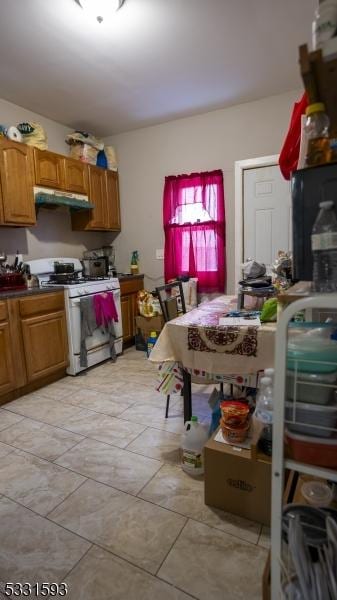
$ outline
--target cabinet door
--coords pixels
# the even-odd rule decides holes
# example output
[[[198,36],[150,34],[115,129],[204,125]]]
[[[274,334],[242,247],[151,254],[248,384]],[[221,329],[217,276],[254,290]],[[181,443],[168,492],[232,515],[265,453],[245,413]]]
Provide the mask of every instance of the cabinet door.
[[[118,173],[107,169],[106,174],[106,191],[107,199],[108,221],[108,229],[115,231],[121,231],[120,207],[119,190]]]
[[[0,173],[2,193],[2,219],[3,224],[22,226],[33,225],[36,221],[35,206],[33,190],[34,180],[34,168],[32,148],[24,144],[6,141],[2,141],[0,145]]]
[[[62,156],[48,151],[44,151],[34,148],[35,181],[36,185],[46,186],[58,189],[62,189],[64,185],[64,160]]]
[[[69,158],[64,158],[64,172],[65,190],[76,193],[85,194],[85,196],[88,192],[88,168],[86,164],[78,160]]]
[[[103,230],[108,228],[108,221],[107,198],[106,193],[105,170],[99,167],[89,166],[89,200],[93,203],[95,207],[91,212],[91,219],[87,229],[94,229]]]
[[[24,345],[28,382],[30,382],[50,374],[66,366],[68,362],[67,337],[65,315],[63,311],[56,312],[22,319],[22,330]]]
[[[1,356],[0,365],[0,395],[8,392],[15,389],[15,383],[13,363],[11,344],[11,339],[9,327],[9,322],[2,322],[0,325],[0,358]]]
[[[132,309],[131,296],[122,296],[121,299],[122,327],[123,325],[123,341],[125,342],[131,340],[134,334],[133,332],[132,319]]]

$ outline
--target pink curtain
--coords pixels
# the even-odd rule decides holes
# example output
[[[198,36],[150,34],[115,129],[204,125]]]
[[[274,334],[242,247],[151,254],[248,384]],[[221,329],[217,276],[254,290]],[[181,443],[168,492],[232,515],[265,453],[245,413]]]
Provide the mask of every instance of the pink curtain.
[[[184,275],[192,277],[198,277],[198,291],[203,292],[224,292],[226,281],[225,241],[225,218],[223,176],[221,169],[212,172],[194,173],[190,175],[170,176],[165,178],[163,206],[163,219],[165,235],[165,250],[164,259],[165,281]]]

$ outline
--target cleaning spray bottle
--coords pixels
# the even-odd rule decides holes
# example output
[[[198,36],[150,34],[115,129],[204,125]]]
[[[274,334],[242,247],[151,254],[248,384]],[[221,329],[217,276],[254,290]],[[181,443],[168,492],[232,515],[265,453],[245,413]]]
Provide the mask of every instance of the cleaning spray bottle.
[[[139,273],[139,252],[136,250],[132,252],[132,254],[130,268],[132,274],[135,275]]]

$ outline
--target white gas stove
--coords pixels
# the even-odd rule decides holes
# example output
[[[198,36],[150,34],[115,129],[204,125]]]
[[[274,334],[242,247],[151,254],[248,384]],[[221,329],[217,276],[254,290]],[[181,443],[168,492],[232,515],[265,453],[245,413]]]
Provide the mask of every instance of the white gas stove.
[[[106,292],[112,291],[118,315],[118,322],[114,324],[116,338],[115,343],[116,354],[122,354],[122,324],[120,294],[120,285],[117,278],[82,278],[82,263],[76,258],[61,258],[49,258],[29,261],[24,263],[30,267],[30,272],[38,277],[40,287],[55,287],[59,286],[64,288],[65,302],[67,319],[69,354],[69,365],[67,369],[68,374],[75,375],[86,368],[80,366],[81,325],[80,302],[81,298],[87,297]],[[109,334],[97,327],[92,336],[86,338],[88,368],[103,361],[110,357]],[[54,263],[74,263],[74,272],[68,277],[64,277],[64,281],[54,281]]]

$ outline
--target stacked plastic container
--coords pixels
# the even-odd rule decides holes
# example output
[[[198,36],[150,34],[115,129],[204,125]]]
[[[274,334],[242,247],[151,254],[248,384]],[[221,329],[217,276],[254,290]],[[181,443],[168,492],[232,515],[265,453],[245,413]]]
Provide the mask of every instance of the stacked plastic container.
[[[287,393],[286,409],[287,439],[291,454],[295,460],[329,468],[337,468],[337,342],[336,327],[329,323],[324,324],[306,323],[293,323],[289,330],[287,366]]]

